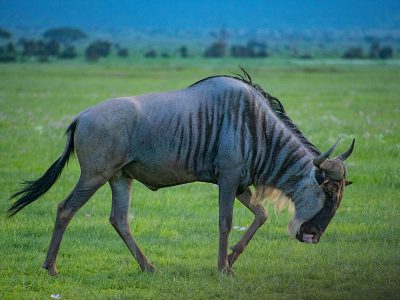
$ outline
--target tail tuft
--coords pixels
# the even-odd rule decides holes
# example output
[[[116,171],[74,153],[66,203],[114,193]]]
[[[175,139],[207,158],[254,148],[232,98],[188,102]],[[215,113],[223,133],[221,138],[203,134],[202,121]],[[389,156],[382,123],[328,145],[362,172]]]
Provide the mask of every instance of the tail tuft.
[[[24,186],[9,198],[11,199],[21,197],[11,205],[8,210],[8,216],[11,217],[17,213],[26,206],[33,202],[39,198],[48,191],[51,187],[57,180],[61,174],[64,167],[67,163],[69,159],[71,154],[74,150],[74,134],[77,122],[75,119],[68,128],[66,132],[67,138],[67,142],[63,153],[40,178],[32,181],[25,181],[21,184]]]

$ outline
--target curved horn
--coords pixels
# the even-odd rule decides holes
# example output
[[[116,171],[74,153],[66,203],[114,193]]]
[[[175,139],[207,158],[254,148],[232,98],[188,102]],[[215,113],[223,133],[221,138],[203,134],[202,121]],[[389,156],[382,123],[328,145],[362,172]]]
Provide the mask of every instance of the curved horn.
[[[355,139],[353,139],[352,143],[348,150],[343,153],[340,155],[336,157],[338,159],[342,161],[345,161],[352,153],[354,149],[355,141]]]
[[[336,142],[329,150],[324,153],[321,154],[317,157],[313,159],[313,162],[314,166],[319,168],[320,166],[332,153],[341,139],[340,137]]]

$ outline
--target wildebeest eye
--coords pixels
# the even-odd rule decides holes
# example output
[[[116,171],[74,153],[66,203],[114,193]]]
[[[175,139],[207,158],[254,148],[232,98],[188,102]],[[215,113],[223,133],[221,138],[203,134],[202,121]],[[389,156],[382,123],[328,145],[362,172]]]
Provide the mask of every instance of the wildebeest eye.
[[[319,185],[323,184],[326,178],[325,176],[325,172],[323,170],[317,169],[316,168],[314,176],[316,180]]]

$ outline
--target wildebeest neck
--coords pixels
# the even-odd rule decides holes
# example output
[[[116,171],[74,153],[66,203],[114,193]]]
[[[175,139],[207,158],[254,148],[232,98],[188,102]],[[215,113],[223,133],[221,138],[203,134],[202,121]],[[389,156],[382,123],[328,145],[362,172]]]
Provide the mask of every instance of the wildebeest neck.
[[[265,154],[267,158],[267,162],[263,171],[257,179],[256,183],[259,185],[264,185],[282,190],[291,199],[299,187],[299,181],[308,178],[313,167],[312,160],[314,156],[304,145],[291,130],[286,127],[284,123],[279,120],[275,115],[271,114],[267,123],[269,128],[266,132],[266,141]]]

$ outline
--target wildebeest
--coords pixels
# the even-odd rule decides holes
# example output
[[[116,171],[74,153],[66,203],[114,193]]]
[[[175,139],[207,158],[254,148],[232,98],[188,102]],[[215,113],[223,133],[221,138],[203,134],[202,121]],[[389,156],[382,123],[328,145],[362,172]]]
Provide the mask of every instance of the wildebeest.
[[[154,271],[154,267],[141,251],[133,237],[128,222],[128,212],[130,205],[130,189],[134,178],[152,190],[197,181],[217,184],[219,189],[219,247],[218,270],[230,274],[232,265],[243,251],[258,229],[267,220],[267,214],[260,201],[265,190],[277,189],[293,202],[294,213],[288,227],[289,233],[302,242],[317,243],[322,235],[340,203],[346,181],[346,169],[343,161],[353,152],[354,140],[347,151],[333,159],[329,158],[337,143],[324,153],[320,153],[316,147],[307,140],[287,115],[279,100],[266,93],[260,86],[253,84],[249,75],[244,71],[244,75],[207,77],[184,89],[170,92],[111,99],[89,108],[78,114],[66,132],[67,140],[64,152],[39,179],[26,182],[24,186],[11,197],[20,197],[9,209],[9,214],[13,215],[48,191],[58,178],[71,154],[75,151],[81,170],[80,178],[72,191],[58,206],[54,231],[43,267],[52,275],[56,275],[56,257],[64,231],[74,215],[102,185],[109,181],[112,191],[112,208],[109,220],[136,259],[142,271]],[[243,236],[232,248],[232,252],[228,255],[228,238],[232,225],[233,206],[235,197],[255,214],[255,219]],[[256,190],[254,198],[249,186],[254,186]]]

